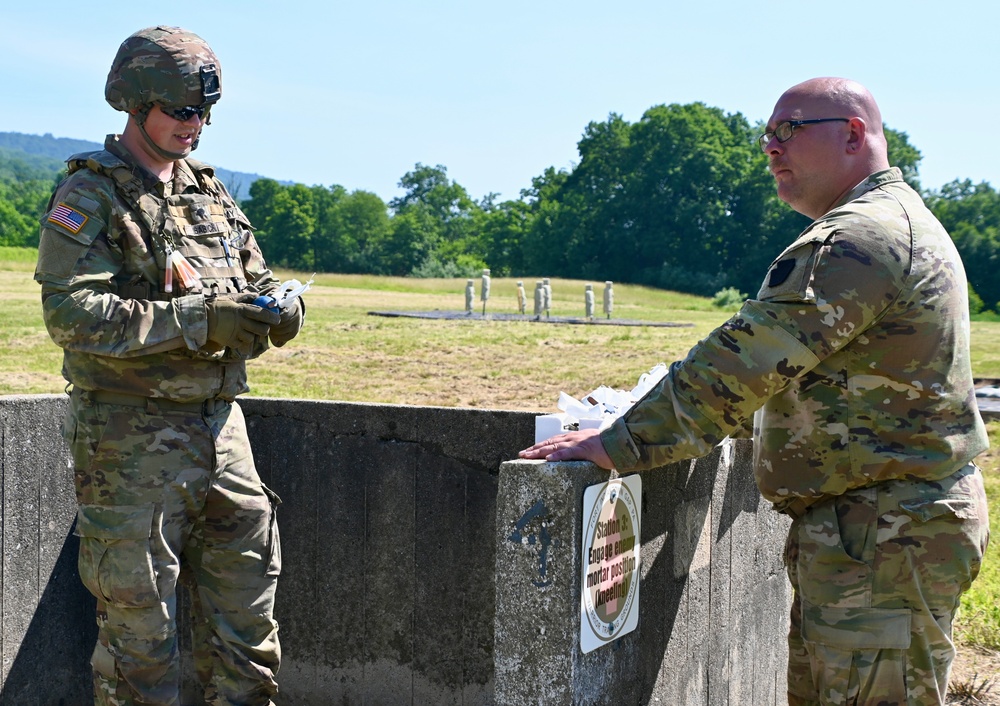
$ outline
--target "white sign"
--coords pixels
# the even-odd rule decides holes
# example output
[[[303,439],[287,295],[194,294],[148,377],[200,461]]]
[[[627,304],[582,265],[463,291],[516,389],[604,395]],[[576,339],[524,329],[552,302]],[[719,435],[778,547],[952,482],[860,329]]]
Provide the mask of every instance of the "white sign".
[[[632,475],[589,487],[585,490],[582,535],[581,651],[587,653],[609,643],[634,630],[638,623],[640,573],[641,475]]]

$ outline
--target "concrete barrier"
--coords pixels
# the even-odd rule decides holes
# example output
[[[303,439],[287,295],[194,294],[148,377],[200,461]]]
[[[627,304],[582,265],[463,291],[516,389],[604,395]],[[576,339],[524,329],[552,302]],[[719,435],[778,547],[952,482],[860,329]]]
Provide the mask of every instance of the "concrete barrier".
[[[787,703],[785,685],[786,635],[790,592],[780,554],[789,521],[762,502],[750,472],[750,441],[727,441],[704,459],[641,472],[641,553],[638,628],[585,655],[581,650],[582,544],[585,488],[608,481],[608,473],[589,463],[507,462],[501,467],[497,506],[497,594],[495,647],[496,701],[503,704],[643,704],[777,705]],[[544,523],[547,545],[525,539],[525,519],[529,517],[536,537]],[[545,549],[545,567],[538,559]]]
[[[475,704],[544,702],[511,685],[519,671],[521,682],[548,677],[539,653],[511,654],[508,640],[542,597],[524,589],[518,615],[497,605],[526,578],[521,563],[532,558],[500,536],[526,499],[544,490],[553,509],[570,514],[582,482],[604,477],[598,469],[548,469],[549,464],[505,463],[534,437],[532,413],[249,398],[242,401],[260,475],[284,500],[279,512],[284,562],[276,609],[284,649],[279,706],[347,704]],[[560,664],[572,665],[571,678],[547,703],[605,703],[601,685],[588,670],[604,663],[620,670],[626,686],[614,685],[615,703],[772,703],[764,694],[782,693],[786,589],[780,566],[781,518],[764,510],[748,474],[747,445],[736,444],[729,463],[719,454],[672,471],[643,474],[643,578],[639,629],[619,642],[581,658],[565,640]],[[81,586],[76,570],[75,509],[72,476],[60,434],[65,396],[0,397],[0,467],[2,474],[0,597],[0,703],[21,706],[74,706],[90,702],[89,657],[95,635],[92,599]],[[198,704],[186,655],[185,704]],[[546,491],[550,471],[571,489],[563,495]],[[182,650],[190,654],[190,636],[182,629]],[[188,611],[182,595],[179,618],[184,626]]]

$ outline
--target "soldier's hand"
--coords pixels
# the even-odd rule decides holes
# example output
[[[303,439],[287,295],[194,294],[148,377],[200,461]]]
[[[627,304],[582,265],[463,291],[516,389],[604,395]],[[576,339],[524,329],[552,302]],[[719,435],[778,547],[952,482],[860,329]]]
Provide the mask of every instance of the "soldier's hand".
[[[208,326],[208,339],[221,346],[242,349],[252,346],[256,337],[266,337],[272,326],[279,323],[280,319],[278,314],[250,303],[257,297],[252,293],[245,293],[236,296],[220,295],[206,299]]]
[[[292,300],[292,304],[286,308],[280,310],[280,321],[271,327],[269,335],[270,341],[275,347],[281,347],[290,340],[295,337],[301,328],[304,312],[304,305],[300,297]]]
[[[519,452],[519,457],[525,459],[543,459],[547,461],[584,460],[590,461],[603,468],[608,469],[614,468],[614,463],[608,455],[597,429],[586,429],[556,435]]]

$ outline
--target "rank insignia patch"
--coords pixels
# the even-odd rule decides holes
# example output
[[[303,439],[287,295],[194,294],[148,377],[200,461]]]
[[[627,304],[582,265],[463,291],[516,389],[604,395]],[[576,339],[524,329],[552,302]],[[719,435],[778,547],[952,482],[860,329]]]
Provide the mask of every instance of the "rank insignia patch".
[[[89,217],[75,210],[64,203],[59,203],[51,212],[48,218],[48,222],[60,225],[75,234],[79,233],[87,221]]]

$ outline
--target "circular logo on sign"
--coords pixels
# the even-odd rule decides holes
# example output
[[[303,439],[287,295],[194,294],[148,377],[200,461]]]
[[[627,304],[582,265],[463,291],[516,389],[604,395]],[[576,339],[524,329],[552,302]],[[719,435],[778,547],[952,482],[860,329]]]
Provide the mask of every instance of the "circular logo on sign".
[[[635,608],[638,584],[638,513],[637,501],[629,487],[618,478],[608,482],[590,509],[584,534],[584,549],[583,606],[590,628],[595,636],[604,642],[615,639]]]

